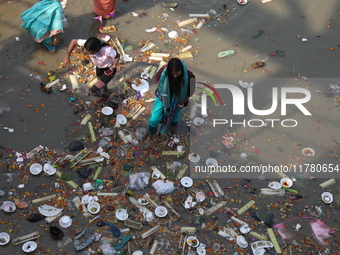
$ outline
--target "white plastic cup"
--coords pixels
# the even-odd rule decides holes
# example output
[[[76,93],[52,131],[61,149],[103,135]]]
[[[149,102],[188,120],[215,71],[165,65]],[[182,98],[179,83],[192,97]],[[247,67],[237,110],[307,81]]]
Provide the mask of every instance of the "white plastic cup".
[[[216,159],[212,158],[208,158],[206,161],[206,165],[209,167],[214,167],[218,166],[218,161]]]
[[[189,161],[193,162],[191,163],[196,163],[200,161],[200,156],[196,153],[192,153],[190,154],[189,155]]]
[[[237,244],[242,248],[246,248],[248,247],[248,243],[244,237],[245,236],[241,236],[241,235],[237,237]]]
[[[29,242],[25,242],[22,247],[22,250],[27,253],[30,253],[34,251],[34,249],[35,251],[37,247],[37,243],[33,241],[27,241]]]
[[[174,39],[175,39],[179,36],[177,32],[175,31],[170,31],[168,34],[169,38]]]

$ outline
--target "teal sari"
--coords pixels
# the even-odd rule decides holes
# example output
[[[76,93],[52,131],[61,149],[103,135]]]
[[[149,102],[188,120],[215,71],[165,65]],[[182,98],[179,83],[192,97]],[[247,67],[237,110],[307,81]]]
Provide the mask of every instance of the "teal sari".
[[[165,133],[169,126],[172,122],[174,114],[175,114],[178,103],[183,102],[187,96],[188,90],[188,75],[187,68],[184,62],[182,62],[184,70],[183,69],[184,74],[184,78],[181,85],[179,95],[174,94],[170,95],[170,86],[169,81],[167,75],[167,68],[164,69],[161,75],[156,92],[156,96],[162,101],[163,105],[163,114],[165,121],[164,125],[160,133]]]
[[[22,26],[25,29],[32,35],[35,41],[41,43],[51,51],[56,49],[53,43],[53,36],[63,32],[63,20],[62,22],[63,14],[62,4],[58,1],[50,0],[42,0],[34,5],[29,9],[22,13],[21,17],[23,21]]]

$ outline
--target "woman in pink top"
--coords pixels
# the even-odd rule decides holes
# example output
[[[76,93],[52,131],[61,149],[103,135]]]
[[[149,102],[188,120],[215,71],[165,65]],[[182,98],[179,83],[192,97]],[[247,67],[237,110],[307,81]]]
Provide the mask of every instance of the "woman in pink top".
[[[85,48],[96,67],[97,82],[92,86],[89,92],[95,96],[102,97],[96,104],[103,104],[106,102],[110,95],[108,91],[107,84],[112,80],[116,73],[116,68],[120,59],[120,55],[108,44],[103,42],[95,37],[91,37],[86,40],[84,39],[73,39],[70,43],[68,47],[67,53],[65,57],[63,62],[65,67],[69,65],[70,61],[70,55],[76,45],[82,46]]]

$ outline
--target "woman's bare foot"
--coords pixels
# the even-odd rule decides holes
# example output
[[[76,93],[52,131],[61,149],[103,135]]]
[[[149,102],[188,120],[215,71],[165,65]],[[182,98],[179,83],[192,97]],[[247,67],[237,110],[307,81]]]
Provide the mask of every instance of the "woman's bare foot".
[[[143,143],[147,143],[150,142],[153,136],[150,134],[149,134],[143,142]]]

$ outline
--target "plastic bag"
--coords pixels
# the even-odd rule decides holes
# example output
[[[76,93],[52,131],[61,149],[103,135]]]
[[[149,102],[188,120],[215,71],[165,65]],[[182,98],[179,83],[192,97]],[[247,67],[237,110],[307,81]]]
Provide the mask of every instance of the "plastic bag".
[[[111,246],[109,245],[111,244],[103,244],[99,246],[101,250],[103,255],[113,255],[117,253],[117,251]]]
[[[79,177],[83,179],[87,179],[91,174],[93,169],[86,167],[82,167],[78,169],[77,172]]]
[[[174,170],[177,171],[181,170],[182,166],[182,163],[180,162],[175,161],[173,162]]]
[[[13,180],[13,176],[16,174],[12,173],[7,173],[4,175],[8,177],[9,178],[5,181],[9,182],[12,182]]]
[[[137,127],[135,134],[140,142],[141,142],[146,138],[147,134],[147,129],[143,127],[139,127],[138,129]]]
[[[69,151],[73,152],[82,150],[83,148],[84,150],[84,146],[81,142],[77,141],[72,141],[69,145],[68,147]]]
[[[100,137],[101,136],[108,136],[112,135],[114,131],[112,130],[114,129],[108,128],[103,128],[99,130]]]
[[[168,194],[174,191],[174,186],[173,182],[172,182],[165,180],[159,180],[155,182],[152,185],[155,189],[158,194]]]
[[[129,180],[130,188],[133,190],[141,190],[148,186],[149,183],[150,173],[146,172],[143,172],[139,173],[133,174],[129,176]]]
[[[103,137],[99,142],[98,146],[99,144],[99,148],[100,147],[104,149],[109,147],[110,145],[110,143],[111,139],[107,137]]]
[[[4,107],[6,106],[2,107],[0,105],[0,115],[6,112],[9,112],[10,111],[10,107]]]
[[[148,221],[146,222],[151,222],[154,218],[153,213],[151,211],[147,210],[148,211],[144,211],[143,214],[144,220]]]
[[[316,239],[320,245],[322,245],[327,246],[328,244],[326,240],[333,236],[336,232],[333,230],[324,223],[318,219],[317,218],[307,217],[296,217],[275,225],[272,227],[277,228],[278,232],[284,240],[293,240],[295,239],[298,232],[294,231],[287,231],[287,225],[289,226],[293,226],[297,224],[298,223],[305,225],[307,225],[302,223],[309,223],[309,225]],[[308,233],[311,230],[307,230]]]

